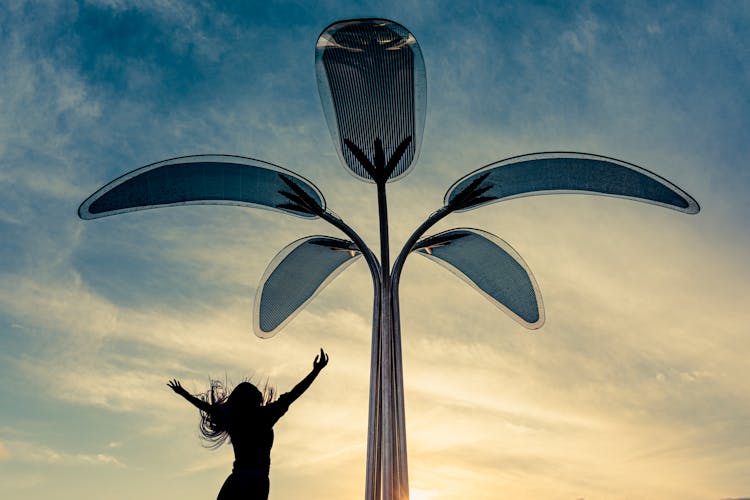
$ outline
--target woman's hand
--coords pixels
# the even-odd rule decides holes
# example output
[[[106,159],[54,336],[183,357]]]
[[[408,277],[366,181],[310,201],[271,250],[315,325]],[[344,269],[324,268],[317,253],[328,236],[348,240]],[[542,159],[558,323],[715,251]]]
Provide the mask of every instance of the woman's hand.
[[[313,371],[320,372],[328,363],[329,358],[322,348],[320,350],[320,354],[316,356],[316,357],[313,363]]]
[[[181,383],[176,379],[172,379],[174,380],[170,380],[167,384],[175,393],[182,395],[186,394],[187,392],[181,385]]]
[[[166,385],[172,389],[176,393],[184,398],[194,406],[203,412],[210,413],[213,405],[194,396],[182,387],[181,383],[176,379],[171,379]]]

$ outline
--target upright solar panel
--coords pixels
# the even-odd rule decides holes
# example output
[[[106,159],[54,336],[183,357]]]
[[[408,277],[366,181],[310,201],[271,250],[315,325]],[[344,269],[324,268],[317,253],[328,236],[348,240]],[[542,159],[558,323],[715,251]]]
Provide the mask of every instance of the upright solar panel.
[[[377,19],[337,22],[325,29],[319,38],[316,50],[316,68],[319,89],[327,122],[341,160],[355,176],[363,180],[372,181],[370,176],[345,144],[345,140],[351,141],[370,158],[374,158],[374,142],[380,138],[387,160],[408,136],[412,141],[391,175],[390,180],[394,180],[406,174],[418,157],[424,126],[425,112],[426,82],[423,57],[415,38],[406,28],[392,21]]]

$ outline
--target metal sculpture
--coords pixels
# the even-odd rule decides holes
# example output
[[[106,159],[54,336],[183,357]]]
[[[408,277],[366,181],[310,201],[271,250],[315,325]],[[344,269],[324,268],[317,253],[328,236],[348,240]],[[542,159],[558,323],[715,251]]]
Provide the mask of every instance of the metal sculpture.
[[[227,204],[265,208],[307,218],[322,218],[344,233],[350,240],[317,235],[306,237],[290,244],[273,259],[258,286],[253,325],[258,337],[271,338],[336,276],[362,255],[372,275],[374,292],[366,488],[366,500],[407,499],[409,495],[398,289],[401,272],[408,254],[416,252],[451,270],[527,329],[540,328],[545,318],[539,289],[525,262],[506,242],[483,230],[460,228],[421,238],[432,225],[450,214],[517,197],[542,194],[575,193],[601,194],[648,202],[690,214],[699,212],[698,203],[678,187],[641,167],[607,157],[577,153],[556,152],[519,156],[488,165],[458,180],[446,193],[443,206],[428,217],[409,237],[391,266],[389,253],[386,184],[407,174],[419,156],[425,118],[426,82],[423,58],[415,37],[403,26],[385,19],[357,19],[333,23],[321,33],[316,48],[316,72],[324,113],[336,150],[344,166],[358,179],[376,184],[379,210],[380,248],[379,259],[352,228],[327,208],[320,190],[299,175],[270,163],[234,156],[190,156],[159,162],[133,171],[109,183],[86,200],[79,209],[80,218],[89,219],[144,209],[187,204]]]

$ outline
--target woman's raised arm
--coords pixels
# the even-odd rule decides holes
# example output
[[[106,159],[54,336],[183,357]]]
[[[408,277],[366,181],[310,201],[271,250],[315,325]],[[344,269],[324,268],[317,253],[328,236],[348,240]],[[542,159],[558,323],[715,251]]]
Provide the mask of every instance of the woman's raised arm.
[[[315,357],[312,371],[295,386],[288,394],[288,398],[287,402],[290,404],[293,402],[307,390],[320,372],[328,363],[328,356],[321,347],[320,354]]]
[[[210,404],[196,397],[191,394],[181,386],[181,383],[176,379],[172,379],[167,384],[173,391],[181,396],[200,410],[207,413],[212,409]]]

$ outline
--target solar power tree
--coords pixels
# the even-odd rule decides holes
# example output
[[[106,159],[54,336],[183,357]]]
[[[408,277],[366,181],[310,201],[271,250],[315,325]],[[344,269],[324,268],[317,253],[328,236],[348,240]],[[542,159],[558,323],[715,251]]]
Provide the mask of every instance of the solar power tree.
[[[323,235],[306,236],[286,246],[270,263],[257,288],[253,318],[254,332],[261,338],[273,337],[338,274],[362,256],[367,264],[373,281],[373,317],[365,499],[406,500],[409,496],[399,299],[399,281],[406,258],[413,253],[422,255],[453,272],[527,329],[537,329],[545,322],[540,290],[526,263],[510,245],[491,233],[474,228],[456,228],[425,237],[431,227],[451,213],[471,210],[503,200],[540,194],[583,193],[604,195],[642,201],[693,215],[700,210],[697,201],[670,181],[638,166],[608,157],[582,153],[550,152],[517,156],[493,163],[462,177],[448,189],[441,206],[414,230],[390,265],[386,185],[407,175],[419,156],[425,120],[426,80],[423,55],[414,35],[398,23],[383,19],[357,19],[337,22],[325,28],[317,40],[315,62],[318,87],[327,124],[341,163],[359,180],[376,185],[380,250],[377,255],[347,223],[327,207],[323,195],[310,181],[285,168],[256,159],[226,155],[201,155],[176,158],[138,168],[105,185],[82,203],[78,216],[91,219],[157,207],[197,204],[220,204],[263,208],[308,219],[321,218],[342,232],[347,239]]]

